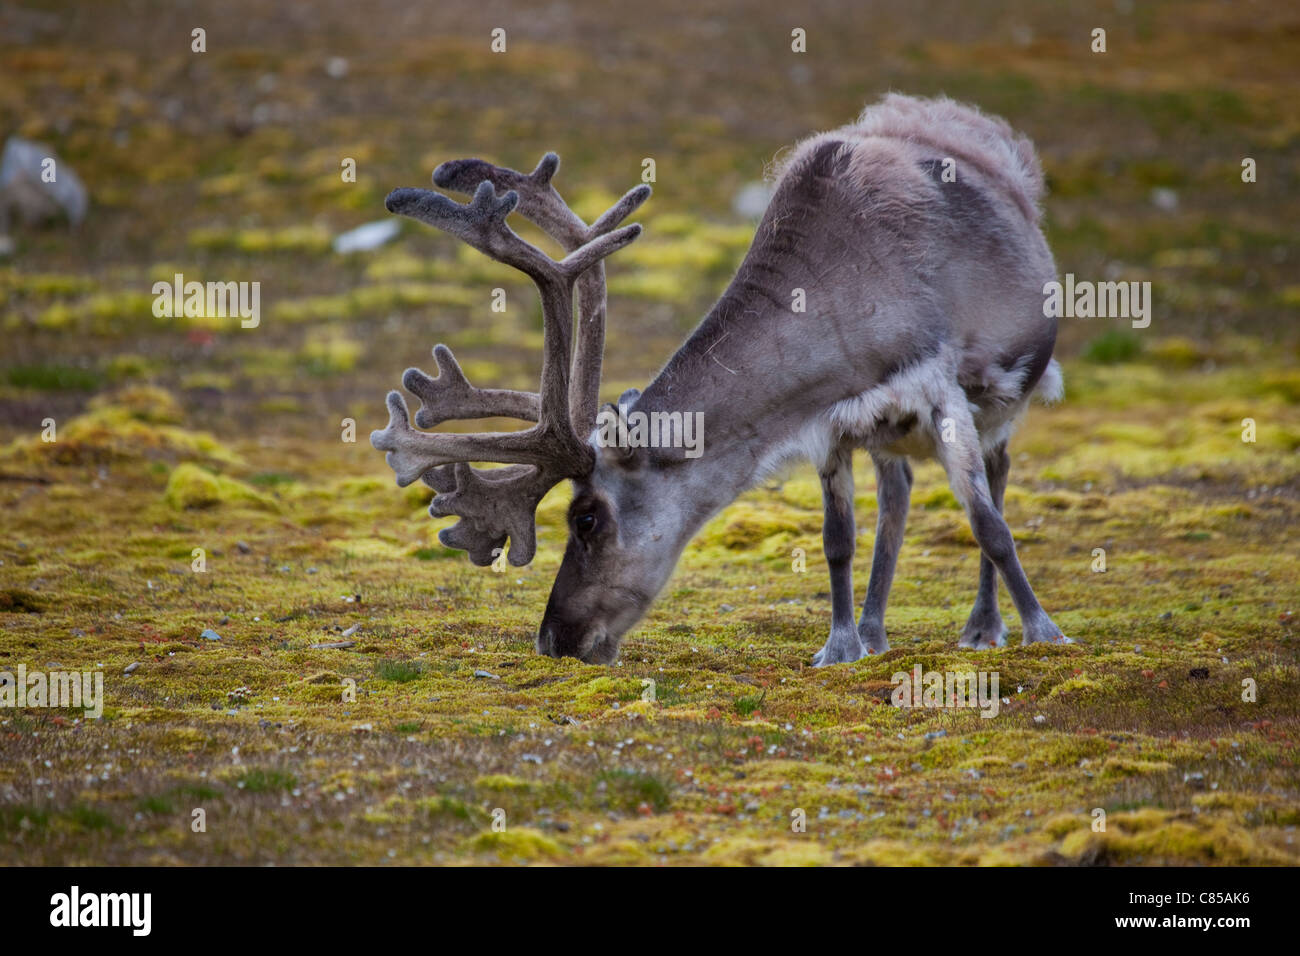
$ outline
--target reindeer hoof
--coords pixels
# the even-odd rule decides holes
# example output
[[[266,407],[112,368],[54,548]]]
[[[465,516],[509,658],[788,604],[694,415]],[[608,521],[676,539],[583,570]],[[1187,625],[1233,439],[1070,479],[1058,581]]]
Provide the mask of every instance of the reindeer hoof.
[[[889,650],[889,644],[883,624],[873,621],[858,625],[858,636],[867,654],[872,655],[881,654]]]
[[[973,616],[967,623],[958,644],[959,648],[981,650],[1005,646],[1008,631],[1000,615],[995,614],[991,617],[984,617],[978,620]]]
[[[817,667],[827,666],[838,663],[848,663],[858,660],[867,654],[868,650],[859,639],[856,630],[851,630],[843,633],[833,630],[824,647],[814,655],[813,665]]]
[[[1023,632],[1022,645],[1037,643],[1071,644],[1076,643],[1062,633],[1062,631],[1050,619],[1045,616],[1042,620],[1031,624],[1026,624]]]

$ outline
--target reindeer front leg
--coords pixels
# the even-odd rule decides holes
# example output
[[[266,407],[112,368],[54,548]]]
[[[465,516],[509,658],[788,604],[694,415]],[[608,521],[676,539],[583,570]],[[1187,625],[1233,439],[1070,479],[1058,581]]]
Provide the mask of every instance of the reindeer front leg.
[[[823,543],[830,576],[832,611],[831,633],[824,647],[814,656],[813,663],[817,666],[856,661],[868,652],[859,638],[854,622],[854,601],[852,575],[852,561],[855,549],[855,522],[853,506],[854,485],[852,472],[851,445],[842,442],[832,450],[825,464],[819,469],[824,503]]]
[[[909,507],[913,475],[906,458],[881,453],[872,455],[876,473],[878,516],[871,571],[861,617],[858,626],[858,634],[869,654],[880,654],[889,649],[884,623],[884,614],[903,540]]]

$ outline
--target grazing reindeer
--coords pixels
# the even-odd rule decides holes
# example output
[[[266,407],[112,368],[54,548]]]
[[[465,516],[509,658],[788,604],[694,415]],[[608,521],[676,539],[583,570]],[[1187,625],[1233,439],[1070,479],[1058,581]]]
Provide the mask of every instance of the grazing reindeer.
[[[938,457],[982,551],[977,598],[959,645],[981,649],[1003,644],[1005,629],[997,604],[997,575],[1005,581],[1023,624],[1023,642],[1067,640],[1039,604],[1023,571],[1001,510],[1009,463],[1006,441],[1034,391],[1051,401],[1061,393],[1061,376],[1052,355],[1057,323],[1043,314],[1043,286],[1055,277],[1055,264],[1038,225],[1043,179],[1031,145],[1001,121],[954,102],[890,95],[849,126],[805,140],[786,160],[750,251],[721,299],[643,393],[628,390],[612,412],[704,412],[708,441],[704,456],[689,458],[680,449],[604,447],[594,435],[605,319],[604,257],[635,239],[640,226],[615,227],[650,195],[648,186],[632,190],[590,227],[572,213],[549,184],[559,160],[550,153],[527,175],[471,159],[443,164],[433,174],[435,185],[474,195],[467,206],[425,189],[392,191],[386,208],[438,227],[531,276],[542,295],[545,339],[539,394],[470,386],[447,347],[436,346],[437,379],[410,368],[402,381],[422,402],[415,424],[428,429],[446,420],[506,416],[537,423],[528,430],[496,434],[426,433],[412,428],[401,394],[389,393],[390,423],[371,435],[403,486],[422,478],[437,491],[429,512],[462,518],[439,539],[484,566],[510,539],[510,563],[526,564],[535,551],[534,510],[547,490],[566,477],[574,481],[569,540],[536,640],[540,652],[607,664],[668,579],[684,546],[709,518],[789,458],[808,456],[819,470],[824,500],[824,548],[832,585],[831,630],[814,664],[847,662],[888,649],[883,617],[909,508],[912,457]],[[855,547],[851,452],[860,446],[872,454],[880,512],[865,605],[855,627],[851,563]],[[511,232],[505,216],[516,208],[569,252],[557,262]],[[574,285],[579,311],[575,349],[571,349]],[[479,471],[470,461],[492,461],[508,467]],[[791,309],[799,289],[807,299],[805,312]]]

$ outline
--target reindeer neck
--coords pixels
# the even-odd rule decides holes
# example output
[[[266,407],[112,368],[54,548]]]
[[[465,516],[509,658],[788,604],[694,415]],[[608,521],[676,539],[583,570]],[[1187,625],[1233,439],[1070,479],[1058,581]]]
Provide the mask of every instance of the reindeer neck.
[[[825,321],[791,311],[789,293],[754,282],[748,259],[727,291],[636,402],[636,411],[702,414],[703,449],[699,457],[692,459],[675,450],[660,451],[653,457],[699,488],[712,510],[723,507],[760,477],[761,470],[801,431],[811,417],[838,399],[832,368],[825,367],[825,350],[809,346],[808,335],[826,335]]]

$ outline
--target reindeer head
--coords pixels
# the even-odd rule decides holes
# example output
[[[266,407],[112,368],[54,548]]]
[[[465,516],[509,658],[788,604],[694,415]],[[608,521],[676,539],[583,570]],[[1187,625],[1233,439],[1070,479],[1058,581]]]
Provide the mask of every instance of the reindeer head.
[[[433,349],[439,373],[436,379],[413,367],[403,375],[403,385],[422,402],[412,428],[405,400],[396,390],[388,394],[389,425],[371,435],[372,446],[383,451],[400,487],[422,479],[437,491],[429,510],[434,517],[459,516],[461,521],[438,534],[444,546],[467,551],[474,565],[489,565],[509,541],[508,562],[519,567],[530,562],[535,552],[535,508],[549,489],[567,477],[575,483],[568,547],[539,632],[537,650],[555,656],[577,656],[594,663],[614,660],[622,634],[637,621],[670,573],[680,547],[665,559],[664,548],[639,549],[637,540],[654,541],[636,486],[638,470],[614,449],[596,449],[588,440],[595,426],[604,338],[606,301],[603,258],[637,238],[640,225],[615,228],[651,194],[644,184],[630,191],[590,226],[573,213],[550,184],[560,160],[549,152],[530,175],[471,159],[445,163],[432,174],[435,185],[474,196],[465,206],[435,191],[397,188],[387,197],[386,208],[449,232],[490,257],[521,270],[537,284],[543,306],[544,348],[540,387],[537,393],[473,387],[445,345]],[[514,432],[465,434],[421,432],[448,420],[500,416],[535,422],[534,427]],[[557,262],[514,233],[505,221],[516,210],[561,244],[569,255]],[[578,324],[576,348],[572,348],[575,283],[577,288]],[[479,470],[470,462],[497,462],[506,467]]]

